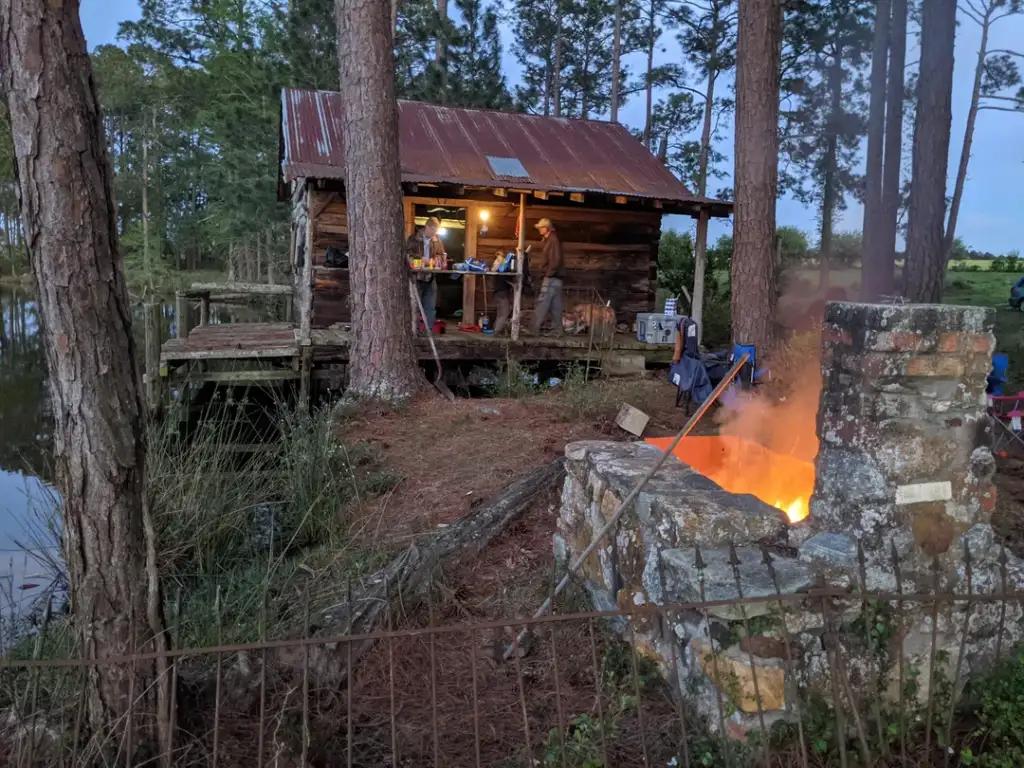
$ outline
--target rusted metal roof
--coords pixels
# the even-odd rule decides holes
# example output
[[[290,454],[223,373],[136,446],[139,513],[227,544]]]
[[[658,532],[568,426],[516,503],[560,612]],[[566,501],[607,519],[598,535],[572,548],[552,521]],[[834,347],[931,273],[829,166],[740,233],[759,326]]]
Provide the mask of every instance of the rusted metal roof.
[[[413,183],[447,183],[482,187],[571,192],[593,192],[681,203],[710,203],[727,212],[732,204],[696,197],[620,124],[473,109],[445,107],[417,102],[399,101],[400,154],[402,181]],[[300,178],[344,179],[344,160],[341,95],[336,92],[283,89],[282,98],[281,172],[284,182]],[[510,159],[519,160],[527,176],[509,176]]]

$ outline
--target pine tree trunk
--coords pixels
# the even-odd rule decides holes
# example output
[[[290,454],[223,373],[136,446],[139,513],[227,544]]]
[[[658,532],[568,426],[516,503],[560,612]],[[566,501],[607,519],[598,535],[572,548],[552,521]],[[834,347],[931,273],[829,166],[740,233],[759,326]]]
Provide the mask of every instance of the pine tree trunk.
[[[448,0],[437,0],[437,11],[439,22],[438,35],[435,46],[435,62],[438,72],[440,86],[439,103],[444,104],[447,100],[448,67],[447,62],[447,40]]]
[[[949,150],[957,0],[930,0],[923,5],[920,66],[913,148],[912,182],[907,235],[907,297],[914,302],[935,303],[941,300],[945,268],[944,232],[946,179]]]
[[[148,152],[148,137],[143,136],[142,145],[142,201],[143,247],[143,261],[146,282],[152,290],[153,280],[149,236],[149,215],[148,192],[149,183],[148,168],[149,163]]]
[[[698,327],[698,343],[702,334],[702,316],[706,277],[706,255],[708,231],[708,215],[705,209],[699,214],[694,255],[695,259],[694,279],[691,314]],[[708,83],[706,91],[700,152],[698,166],[697,195],[704,198],[707,194],[707,182],[710,153],[710,145],[713,123],[713,108],[717,71],[714,67],[709,67]]]
[[[837,201],[838,164],[837,160],[838,144],[838,134],[842,111],[842,87],[843,79],[842,56],[842,42],[836,44],[835,60],[829,70],[828,84],[830,95],[830,109],[827,126],[825,161],[825,171],[823,180],[819,263],[819,289],[823,294],[829,285],[834,217]]]
[[[648,26],[648,39],[646,73],[646,91],[645,120],[642,138],[645,147],[650,147],[653,113],[653,77],[655,42],[655,0],[651,0],[649,7]]]
[[[346,108],[343,120],[348,221],[350,236],[350,270],[353,338],[349,388],[353,395],[391,401],[408,400],[418,388],[417,369],[413,352],[407,266],[402,254],[403,224],[398,147],[398,116],[395,96],[393,44],[385,6],[374,0],[337,0],[340,90]]]
[[[166,647],[156,567],[154,531],[145,491],[145,410],[127,292],[119,249],[115,206],[100,110],[76,2],[55,3],[48,0],[0,0],[0,69],[10,109],[23,219],[39,294],[39,310],[49,371],[49,393],[53,401],[55,470],[62,501],[64,549],[69,570],[72,612],[84,655],[91,658],[163,651]],[[133,752],[152,748],[167,734],[168,690],[165,661],[148,660],[129,665],[108,664],[89,669],[87,695],[88,714],[94,737],[135,765]]]
[[[865,177],[864,208],[862,240],[861,295],[865,301],[875,301],[879,295],[879,242],[881,230],[881,212],[883,180],[887,54],[889,49],[891,6],[890,0],[876,0],[875,24],[870,77],[870,100]]]
[[[991,21],[991,6],[986,5],[981,27],[982,34],[978,52],[971,101],[964,136],[954,190],[951,200],[944,242],[944,254],[947,264],[952,252],[956,235],[956,227],[967,174],[976,122],[979,109],[980,95],[983,79]]]
[[[620,78],[621,40],[622,0],[616,0],[615,7],[615,23],[614,28],[613,51],[610,119],[613,123],[618,121]]]
[[[554,92],[553,103],[553,114],[556,118],[561,116],[561,73],[562,19],[560,15],[556,22],[555,50],[554,59],[553,88]]]
[[[906,47],[908,5],[906,0],[892,0],[892,19],[890,41],[889,73],[886,100],[885,152],[881,209],[879,216],[879,232],[877,244],[878,261],[876,265],[878,293],[882,296],[892,296],[895,292],[895,245],[898,223],[901,194],[904,101],[904,75]]]
[[[733,340],[756,345],[760,354],[764,354],[772,344],[775,301],[775,216],[778,181],[778,105],[782,16],[779,0],[745,0],[739,4],[736,91],[734,252],[731,268]]]

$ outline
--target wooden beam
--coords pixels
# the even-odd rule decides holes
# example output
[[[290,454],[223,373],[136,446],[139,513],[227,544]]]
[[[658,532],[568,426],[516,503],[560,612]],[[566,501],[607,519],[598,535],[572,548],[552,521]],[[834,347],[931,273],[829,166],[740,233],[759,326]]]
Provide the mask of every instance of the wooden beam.
[[[548,192],[541,190],[534,190],[533,194],[536,199],[543,200],[548,200]]]
[[[523,279],[523,265],[525,245],[525,227],[526,193],[520,193],[520,199],[518,219],[518,239],[516,263],[517,276],[515,281],[512,312],[511,337],[513,341],[518,341],[520,333]]]
[[[246,383],[286,381],[299,379],[300,374],[289,369],[274,369],[252,370],[236,369],[238,370],[212,371],[193,371],[178,377],[182,380],[198,383]]]
[[[480,221],[480,210],[484,207],[477,203],[471,203],[466,208],[465,253],[466,258],[477,258],[479,249],[478,238],[478,233]],[[475,298],[477,283],[476,277],[467,273],[462,279],[463,283],[463,296],[462,300],[463,322],[472,324],[475,316]]]
[[[699,345],[702,338],[703,325],[702,321],[706,276],[706,252],[708,235],[709,215],[707,207],[701,209],[697,225],[695,252],[694,281],[691,308],[691,316],[697,327],[697,340]]]
[[[175,321],[176,329],[175,338],[180,339],[187,339],[189,332],[189,319],[190,307],[186,293],[183,291],[176,292],[175,315]]]
[[[331,203],[339,199],[339,194],[333,191],[318,197],[322,197],[322,199],[318,200],[316,208],[312,208],[312,213],[311,218],[315,222]]]
[[[577,203],[584,203],[584,197],[583,193],[574,192],[570,194],[570,201]]]
[[[228,348],[218,349],[178,350],[165,348],[161,353],[161,363],[171,364],[176,362],[202,360],[266,359],[288,357],[292,357],[298,354],[298,345],[271,347],[256,349],[246,349]]]
[[[313,299],[312,270],[314,255],[313,251],[314,241],[315,218],[311,215],[316,206],[319,193],[311,187],[308,189],[306,230],[305,235],[306,241],[305,256],[301,278],[301,286],[300,299],[302,303],[300,307],[299,340],[300,346],[309,344]]]
[[[284,285],[261,283],[227,282],[196,282],[191,284],[190,288],[182,291],[186,296],[197,298],[209,297],[211,293],[220,292],[229,294],[274,295],[289,295],[292,291],[290,286]]]

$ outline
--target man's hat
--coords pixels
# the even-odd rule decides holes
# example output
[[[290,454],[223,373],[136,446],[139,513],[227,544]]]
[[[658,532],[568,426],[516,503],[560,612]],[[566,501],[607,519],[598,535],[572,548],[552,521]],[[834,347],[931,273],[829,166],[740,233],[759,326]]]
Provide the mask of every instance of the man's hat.
[[[536,229],[546,228],[550,230],[555,229],[550,219],[546,218],[541,218],[535,225]]]

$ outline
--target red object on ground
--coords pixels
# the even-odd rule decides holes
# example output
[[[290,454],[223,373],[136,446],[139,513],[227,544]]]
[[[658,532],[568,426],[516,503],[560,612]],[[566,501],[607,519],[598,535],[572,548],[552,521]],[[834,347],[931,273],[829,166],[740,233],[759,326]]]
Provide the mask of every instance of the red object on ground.
[[[434,321],[433,330],[433,335],[443,335],[446,331],[446,321],[439,319]],[[422,334],[425,328],[422,318],[418,322],[418,332]]]
[[[458,325],[459,332],[472,333],[481,333],[482,331],[481,327],[477,324],[462,324]]]

